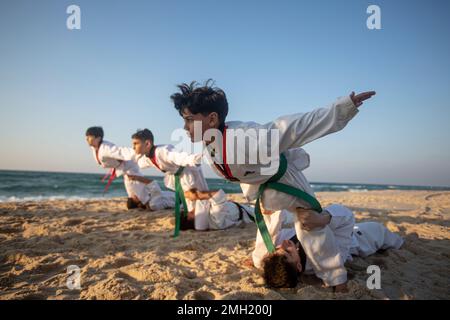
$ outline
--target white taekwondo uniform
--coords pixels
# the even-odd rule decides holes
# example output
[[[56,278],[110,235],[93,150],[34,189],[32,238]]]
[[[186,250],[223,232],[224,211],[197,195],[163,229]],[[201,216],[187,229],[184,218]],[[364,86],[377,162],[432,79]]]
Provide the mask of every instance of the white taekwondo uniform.
[[[184,169],[180,176],[180,183],[184,192],[194,188],[200,191],[208,191],[208,186],[200,167],[202,154],[189,154],[185,152],[176,151],[172,145],[159,145],[155,147],[153,157],[143,156],[139,158],[138,163],[140,168],[146,168],[153,167],[165,173],[164,180],[165,186],[171,190],[175,190],[175,174],[179,169],[180,167],[184,167]],[[195,201],[186,200],[188,210],[191,211],[195,208]]]
[[[195,230],[221,230],[240,225],[242,223],[249,223],[254,221],[254,208],[246,205],[241,205],[241,210],[236,203],[227,200],[227,197],[224,191],[220,189],[209,200],[196,201],[195,212]]]
[[[104,168],[111,169],[115,169],[117,177],[124,176],[124,183],[126,191],[129,197],[136,195],[141,202],[145,205],[150,199],[149,194],[145,184],[141,182],[135,181],[128,178],[127,175],[143,176],[139,169],[135,152],[132,148],[119,147],[110,142],[103,140],[99,147],[98,151],[91,147],[96,162]]]
[[[344,206],[336,204],[323,208],[332,216],[328,226],[332,233],[339,249],[339,253],[343,261],[352,261],[352,256],[358,256],[365,257],[375,253],[381,249],[399,249],[402,245],[404,241],[400,236],[390,231],[380,223],[376,222],[369,222],[355,223],[354,216],[351,210]],[[283,217],[267,222],[269,231],[275,244],[279,245],[285,240],[291,239],[295,234],[295,229],[291,227],[284,228],[282,225]],[[256,267],[261,268],[263,259],[268,252],[258,230],[255,248],[252,254],[253,263]],[[308,272],[315,271],[307,256],[306,266],[304,271]],[[304,243],[302,245],[306,252],[306,246],[314,245],[314,243]]]
[[[252,122],[227,122],[222,139],[216,139],[205,148],[205,152],[213,170],[219,175],[229,180],[238,182],[248,200],[255,200],[260,185],[266,182],[277,172],[279,165],[279,154],[283,153],[287,160],[287,170],[278,182],[294,187],[314,196],[314,192],[306,178],[301,171],[309,166],[309,155],[300,147],[314,140],[340,130],[359,112],[349,95],[339,99],[329,107],[316,109],[310,112],[285,116],[263,125]],[[300,222],[296,220],[295,227],[297,236],[301,243],[307,243],[314,240],[315,246],[305,248],[306,253],[313,266],[317,276],[330,286],[338,285],[336,279],[346,278],[346,271],[336,245],[333,241],[334,237],[328,227],[319,230],[311,231],[302,230]],[[294,212],[296,207],[310,208],[309,204],[296,197],[267,188],[262,197],[262,205],[265,210],[278,211],[284,209]],[[267,162],[262,161],[260,154],[273,154]],[[236,143],[243,137],[248,139],[248,144]],[[277,129],[278,138],[273,136],[272,129]],[[244,157],[244,163],[238,163],[238,156]],[[258,156],[255,162],[250,160],[255,156],[255,151]]]
[[[175,193],[171,191],[162,191],[160,187],[156,181],[152,181],[151,183],[147,184],[146,189],[150,197],[148,204],[149,204],[150,209],[156,211],[165,209],[174,208],[175,204]]]

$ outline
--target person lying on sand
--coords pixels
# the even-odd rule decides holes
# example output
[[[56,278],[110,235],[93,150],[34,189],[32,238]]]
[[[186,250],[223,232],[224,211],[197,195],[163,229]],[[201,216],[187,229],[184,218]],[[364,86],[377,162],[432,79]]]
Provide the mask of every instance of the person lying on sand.
[[[304,209],[303,215],[309,217],[303,228],[312,230],[328,225],[333,234],[340,253],[340,258],[344,261],[351,261],[353,256],[366,257],[379,251],[392,248],[399,249],[405,241],[398,235],[391,232],[379,222],[369,222],[355,223],[353,212],[345,206],[334,204],[325,208],[321,215],[312,210]],[[277,245],[276,251],[269,254],[261,238],[257,237],[255,248],[252,254],[253,265],[263,269],[263,279],[269,287],[282,288],[291,288],[297,285],[299,275],[313,273],[313,269],[307,257],[303,245],[314,245],[314,243],[300,245],[293,227],[283,229],[281,222],[286,219],[282,217],[269,226],[273,240]],[[336,292],[346,292],[346,283],[335,287]]]
[[[146,185],[146,189],[149,195],[149,199],[146,203],[142,203],[140,199],[135,196],[128,199],[129,204],[128,205],[129,208],[137,208],[149,210],[154,211],[167,209],[174,208],[175,204],[175,193],[171,191],[162,191],[160,187],[157,182],[142,176],[127,175],[128,179],[133,181],[137,181]]]
[[[215,191],[206,191],[202,192],[195,189],[184,192],[186,199],[193,200],[196,204],[194,210],[190,211],[187,216],[182,218],[181,223],[181,229],[184,230],[190,229],[199,230],[220,230],[229,228],[240,225],[242,223],[249,223],[254,222],[254,208],[234,202],[228,201],[225,193],[222,189]]]

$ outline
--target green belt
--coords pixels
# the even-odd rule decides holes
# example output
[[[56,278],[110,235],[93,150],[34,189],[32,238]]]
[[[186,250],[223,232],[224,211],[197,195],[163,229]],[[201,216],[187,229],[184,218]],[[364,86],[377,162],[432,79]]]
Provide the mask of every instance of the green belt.
[[[261,212],[261,206],[260,204],[263,193],[266,189],[273,189],[277,191],[291,195],[303,200],[310,204],[311,208],[316,211],[321,212],[322,208],[318,200],[304,191],[294,187],[278,182],[284,175],[287,169],[287,161],[285,156],[282,153],[280,156],[280,163],[279,168],[277,173],[266,182],[260,185],[257,195],[257,198],[255,208],[255,214],[256,222],[257,226],[266,246],[267,250],[271,253],[275,251],[275,248]]]
[[[186,202],[183,189],[182,189],[180,181],[180,176],[184,169],[184,167],[180,167],[174,175],[175,177],[175,228],[173,238],[177,237],[179,234],[180,230],[181,218],[180,203],[182,203],[184,210],[184,216],[187,216],[188,211]]]

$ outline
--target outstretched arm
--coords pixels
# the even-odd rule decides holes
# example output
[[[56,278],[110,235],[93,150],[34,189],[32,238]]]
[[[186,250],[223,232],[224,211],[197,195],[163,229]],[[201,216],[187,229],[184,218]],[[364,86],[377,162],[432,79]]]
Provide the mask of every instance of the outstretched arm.
[[[187,167],[191,167],[200,166],[202,158],[202,154],[193,154],[182,151],[177,150],[171,145],[169,145],[165,148],[158,148],[156,152],[160,152],[160,156],[165,160],[177,166]]]
[[[201,164],[202,154],[191,154],[184,152],[180,152],[173,150],[171,150],[168,154],[167,158],[168,160],[176,165],[186,167],[193,167],[198,166]]]
[[[102,148],[104,148],[103,155],[105,156],[113,159],[125,161],[130,160],[135,160],[136,156],[135,151],[131,148],[125,147],[121,147],[114,145],[110,145],[106,146],[106,145]]]
[[[364,101],[375,95],[375,91],[369,91],[357,95],[353,92],[348,96],[339,99],[329,107],[316,109],[310,112],[291,115],[281,117],[272,122],[263,126],[270,131],[273,129],[278,130],[279,136],[279,153],[283,152],[289,149],[297,148],[317,139],[343,129],[347,124],[358,112],[358,108],[362,105]]]
[[[185,198],[193,201],[200,200],[208,200],[214,196],[218,191],[205,191],[203,192],[196,189],[192,189],[184,192]]]
[[[151,179],[147,179],[147,178],[141,176],[131,175],[128,174],[127,177],[131,180],[141,182],[145,184],[149,184],[153,181]]]

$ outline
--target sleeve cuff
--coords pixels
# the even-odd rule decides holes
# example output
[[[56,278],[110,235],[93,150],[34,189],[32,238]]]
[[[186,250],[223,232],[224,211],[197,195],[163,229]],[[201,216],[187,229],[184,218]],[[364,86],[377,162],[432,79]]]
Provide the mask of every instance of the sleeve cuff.
[[[343,269],[337,270],[331,273],[331,275],[326,279],[322,279],[325,285],[329,287],[338,285],[343,284],[347,282],[347,272],[344,267]]]
[[[341,112],[338,114],[340,114],[338,119],[341,121],[346,121],[350,119],[356,115],[359,111],[350,96],[346,96],[338,99],[337,104],[338,105]]]

